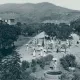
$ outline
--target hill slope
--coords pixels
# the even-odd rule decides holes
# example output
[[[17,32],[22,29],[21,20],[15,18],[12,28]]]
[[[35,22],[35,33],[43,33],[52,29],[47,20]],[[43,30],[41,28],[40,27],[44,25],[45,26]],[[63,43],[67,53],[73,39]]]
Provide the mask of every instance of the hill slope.
[[[18,21],[27,22],[31,23],[30,22],[32,23],[33,22],[42,22],[46,20],[56,20],[60,21],[58,20],[70,21],[78,18],[79,16],[80,18],[80,12],[78,11],[68,9],[60,7],[50,3],[45,2],[43,3],[33,4],[29,3],[23,4],[6,4],[0,5],[0,17],[4,18],[5,19],[10,18],[14,18]]]

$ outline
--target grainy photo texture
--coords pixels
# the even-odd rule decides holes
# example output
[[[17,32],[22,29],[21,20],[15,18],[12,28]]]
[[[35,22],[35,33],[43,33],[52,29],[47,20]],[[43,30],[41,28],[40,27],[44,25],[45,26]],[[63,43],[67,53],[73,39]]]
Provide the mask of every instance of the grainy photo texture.
[[[0,80],[80,80],[80,1],[78,0],[0,0]]]

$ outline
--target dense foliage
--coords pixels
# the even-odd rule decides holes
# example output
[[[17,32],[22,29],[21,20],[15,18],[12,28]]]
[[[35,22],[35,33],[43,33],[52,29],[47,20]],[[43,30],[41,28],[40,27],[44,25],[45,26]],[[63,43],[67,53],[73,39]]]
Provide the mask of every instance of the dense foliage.
[[[70,73],[70,72],[66,72],[61,75],[61,80],[73,80],[74,77],[73,74]]]
[[[22,24],[19,22],[14,26],[6,24],[0,24],[0,80],[37,80],[36,78],[31,76],[30,74],[35,72],[37,68],[36,66],[38,65],[39,66],[43,69],[44,69],[45,65],[49,64],[53,57],[52,55],[49,55],[45,57],[41,57],[40,59],[32,60],[32,62],[22,61],[21,63],[20,58],[20,57],[18,53],[13,50],[14,42],[15,41],[19,38],[18,37],[21,33],[22,30],[22,34],[26,34],[26,32],[28,36],[32,36],[39,33],[39,32],[44,31],[51,37],[57,37],[55,38],[63,40],[70,39],[70,35],[73,31],[77,33],[79,36],[80,34],[80,22],[78,21],[73,21],[75,22],[71,22],[70,25],[64,24],[66,23],[56,24],[52,23],[51,25],[51,23],[47,23],[43,24],[44,23],[34,24]],[[70,54],[71,55],[66,55],[66,56],[61,58],[60,61],[64,69],[68,69],[70,67],[76,67],[76,63],[75,58],[76,60],[75,56],[74,56]],[[73,76],[72,75],[72,80],[78,80],[80,79],[79,74],[75,73],[73,78]],[[69,76],[68,78],[67,75],[64,74],[62,77],[63,77],[62,80],[64,80],[64,77],[68,79],[69,80]],[[65,50],[66,53],[66,47],[64,44],[63,47]],[[44,47],[44,40],[42,44]],[[10,53],[11,53],[11,55],[7,55]],[[6,55],[8,56],[5,56]]]
[[[23,71],[30,67],[30,63],[27,61],[22,61],[22,63],[21,67]]]
[[[80,19],[78,19],[76,20],[71,22],[70,25],[72,28],[74,32],[76,32],[80,37]]]
[[[76,67],[76,65],[77,65],[75,60],[76,60],[75,56],[71,54],[69,56],[69,54],[65,56],[60,59],[60,63],[61,63],[64,69],[69,69],[69,67]]]
[[[46,25],[45,23],[43,29],[49,36],[53,37],[57,37],[55,38],[63,40],[69,39],[70,35],[72,32],[72,28],[68,25],[64,23],[59,24],[59,25],[52,23],[53,24],[48,23]]]
[[[32,36],[36,34],[40,31],[40,24],[35,23],[33,24],[22,24],[21,28],[22,30],[22,34],[29,36]]]
[[[37,59],[37,63],[39,64],[42,69],[44,69],[44,68],[46,64],[50,64],[50,61],[52,61],[53,57],[52,55],[47,55],[46,57],[42,57],[39,59]]]
[[[0,24],[0,48],[6,48],[11,47],[14,42],[14,40],[15,42],[20,34],[20,28],[18,28],[18,27],[6,24],[4,25],[5,24]]]
[[[19,27],[15,25],[14,26],[12,25],[4,24],[0,24],[0,53],[3,57],[4,56],[11,54],[14,48],[14,41],[16,41],[17,40],[19,35],[21,34],[21,30],[20,27]]]
[[[10,56],[4,57],[0,62],[0,80],[15,80],[13,79],[17,80],[20,80],[21,78],[21,73],[20,60],[19,54],[15,52],[13,52]]]
[[[52,37],[54,37],[54,36],[58,39],[65,40],[70,38],[70,34],[71,34],[73,30],[71,26],[64,23],[57,24],[51,23],[37,23],[33,24],[23,24],[21,28],[22,30],[22,34],[25,34],[29,36],[32,36],[41,32],[41,31],[45,31],[46,33],[47,34]]]

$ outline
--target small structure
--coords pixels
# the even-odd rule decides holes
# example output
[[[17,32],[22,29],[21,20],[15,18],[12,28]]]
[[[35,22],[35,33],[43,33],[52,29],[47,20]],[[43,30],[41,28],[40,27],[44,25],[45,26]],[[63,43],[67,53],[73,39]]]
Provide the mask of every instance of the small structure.
[[[61,76],[62,72],[60,71],[48,71],[44,73],[45,80],[61,80]]]
[[[4,19],[0,18],[0,24],[4,24],[15,25],[16,24],[15,19]]]
[[[43,40],[45,45],[45,37],[49,37],[48,36],[44,31],[40,33],[33,38],[37,40],[38,40],[38,44],[42,44]]]
[[[51,70],[49,70],[44,73],[45,80],[61,80],[61,75],[63,73],[59,70],[57,68],[58,59],[57,58],[53,58],[51,64],[52,62],[52,67],[55,67]]]
[[[9,25],[15,25],[15,19],[9,19],[7,20],[6,20]]]
[[[48,37],[48,36],[44,31],[40,33],[36,36],[34,38],[38,39],[42,39],[46,37]]]

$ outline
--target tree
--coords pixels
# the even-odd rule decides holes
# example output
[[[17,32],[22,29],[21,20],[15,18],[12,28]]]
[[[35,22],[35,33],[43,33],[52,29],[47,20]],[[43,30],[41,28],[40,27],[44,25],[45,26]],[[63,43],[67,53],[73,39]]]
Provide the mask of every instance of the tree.
[[[69,39],[69,37],[72,32],[72,28],[68,25],[64,23],[60,23],[58,27],[58,29],[57,36],[55,36],[59,39],[64,40]]]
[[[52,24],[50,23],[45,23],[47,24],[43,24],[43,26],[42,30],[46,32],[49,36],[53,37],[56,36],[57,28],[58,26],[53,23]]]
[[[20,34],[21,33],[20,28],[10,25],[6,24],[7,25],[1,24],[0,25],[0,50],[2,48],[6,48],[4,49],[11,47],[12,47],[12,45],[14,44],[14,40],[15,42],[18,38],[18,37]]]
[[[66,55],[66,56],[61,58],[60,61],[61,65],[62,63],[63,68],[68,70],[69,67],[76,67],[76,65],[77,65],[75,60],[76,60],[75,56],[71,54],[70,54]]]
[[[18,53],[14,51],[11,56],[8,56],[2,59],[2,61],[0,63],[0,80],[21,80],[21,71],[20,62],[20,58]]]
[[[74,78],[73,74],[70,73],[70,72],[66,72],[61,75],[61,79],[59,80],[73,80],[73,76]]]
[[[37,66],[35,65],[37,64],[36,60],[33,59],[31,63],[31,67]]]
[[[39,64],[42,69],[44,69],[45,65],[45,62],[47,62],[44,57],[39,58],[41,59],[37,59],[37,63]]]
[[[32,71],[30,70],[32,69],[27,68],[29,69],[27,69],[23,71],[22,72],[22,80],[31,80],[31,76],[30,75]]]
[[[72,26],[73,32],[74,32],[78,34],[80,39],[80,18],[76,20],[71,22],[70,25],[71,28]]]
[[[37,71],[36,70],[37,61],[33,59],[31,63],[31,67],[33,72]]]
[[[21,26],[22,32],[23,33],[25,34],[28,33],[28,36],[32,36],[38,34],[41,30],[41,26],[38,22],[38,24],[36,23],[32,23],[34,24],[29,24],[23,25]]]
[[[20,26],[22,25],[21,22],[16,22],[18,23],[15,25]]]
[[[44,32],[45,31],[49,36],[54,37],[56,36],[57,39],[64,40],[68,39],[72,31],[72,28],[68,25],[64,23],[60,23],[59,25],[52,23],[53,24],[49,23],[47,23],[43,25],[45,27],[42,28]]]
[[[72,80],[80,80],[80,72],[78,71],[73,74],[74,76]]]
[[[22,66],[21,64],[22,70],[25,70],[30,67],[30,63],[27,61],[22,61]]]

